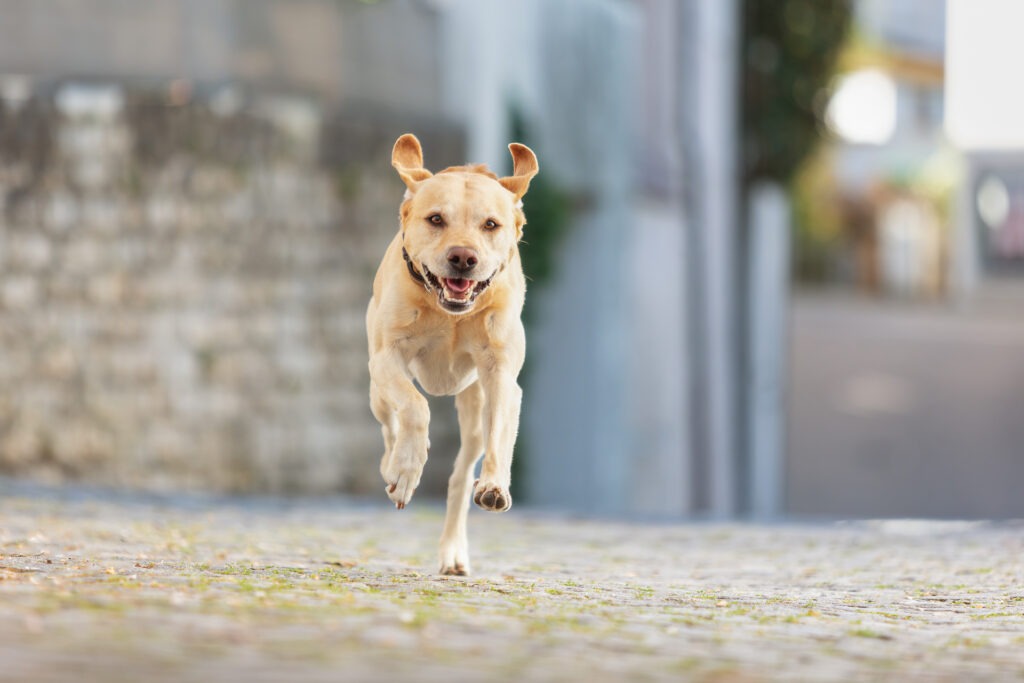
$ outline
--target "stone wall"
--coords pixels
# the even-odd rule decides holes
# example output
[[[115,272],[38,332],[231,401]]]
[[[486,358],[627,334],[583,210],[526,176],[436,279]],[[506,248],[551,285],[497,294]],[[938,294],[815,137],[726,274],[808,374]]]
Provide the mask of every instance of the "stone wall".
[[[157,489],[290,492],[376,491],[380,485],[376,462],[382,450],[380,432],[368,409],[364,313],[376,264],[395,229],[401,187],[388,165],[391,142],[402,127],[362,122],[354,126],[303,97],[248,93],[229,87],[199,95],[182,83],[160,92],[138,92],[122,86],[80,83],[0,104],[0,473]],[[445,161],[459,161],[458,137],[448,131],[441,139]],[[442,410],[438,422],[440,443],[450,442],[450,414]],[[359,150],[361,156],[338,157],[338,148]],[[435,466],[432,481],[443,481],[448,473]]]

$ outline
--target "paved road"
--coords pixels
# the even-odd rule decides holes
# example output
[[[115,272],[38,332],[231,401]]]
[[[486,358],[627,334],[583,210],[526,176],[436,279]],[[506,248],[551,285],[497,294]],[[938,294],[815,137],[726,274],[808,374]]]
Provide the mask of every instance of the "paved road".
[[[1003,297],[980,301],[968,308],[859,300],[834,296],[798,297],[794,302],[792,327],[789,444],[786,479],[788,511],[798,514],[856,516],[1024,517],[1024,305],[1024,295],[1011,289]]]
[[[466,579],[434,575],[434,544],[440,528],[440,510],[422,504],[397,513],[384,501],[356,507],[338,502],[274,503],[73,496],[0,482],[0,681],[679,681],[1024,681],[1024,527],[961,523],[863,523],[820,526],[670,525],[577,521],[516,510],[504,515],[472,514],[470,522],[477,575]]]

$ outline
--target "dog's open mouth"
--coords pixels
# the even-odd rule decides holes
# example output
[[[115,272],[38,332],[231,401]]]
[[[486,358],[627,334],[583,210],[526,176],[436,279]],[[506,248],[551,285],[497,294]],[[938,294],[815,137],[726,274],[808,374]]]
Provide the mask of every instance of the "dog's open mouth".
[[[467,311],[471,308],[477,297],[482,292],[490,285],[493,275],[485,280],[474,280],[466,278],[437,277],[424,264],[423,272],[429,288],[437,292],[439,305],[447,311],[458,313]]]

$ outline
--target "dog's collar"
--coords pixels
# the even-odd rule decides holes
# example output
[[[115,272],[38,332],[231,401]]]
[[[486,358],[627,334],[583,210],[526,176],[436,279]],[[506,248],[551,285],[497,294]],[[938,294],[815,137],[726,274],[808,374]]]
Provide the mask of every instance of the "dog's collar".
[[[429,289],[429,286],[421,273],[417,271],[403,244],[402,251],[402,255],[407,265],[409,273],[413,279],[425,287]]]

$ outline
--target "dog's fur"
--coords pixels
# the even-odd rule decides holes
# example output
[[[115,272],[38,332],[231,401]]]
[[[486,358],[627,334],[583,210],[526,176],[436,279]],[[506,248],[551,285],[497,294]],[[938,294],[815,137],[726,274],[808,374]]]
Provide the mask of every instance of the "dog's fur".
[[[454,395],[462,441],[449,482],[446,518],[440,544],[441,573],[467,575],[470,568],[466,527],[472,473],[479,456],[484,455],[480,477],[473,485],[473,500],[483,509],[502,513],[511,506],[510,484],[512,452],[517,433],[522,392],[516,381],[525,357],[525,338],[521,317],[526,285],[517,246],[525,223],[521,201],[538,169],[535,153],[521,144],[508,145],[514,161],[513,176],[499,178],[482,165],[450,167],[434,175],[423,167],[422,149],[416,137],[406,133],[394,145],[392,163],[407,188],[400,210],[401,228],[387,250],[376,275],[367,314],[371,409],[381,425],[386,448],[380,467],[388,496],[400,510],[409,502],[419,482],[428,451],[429,406],[413,382],[432,395]]]

